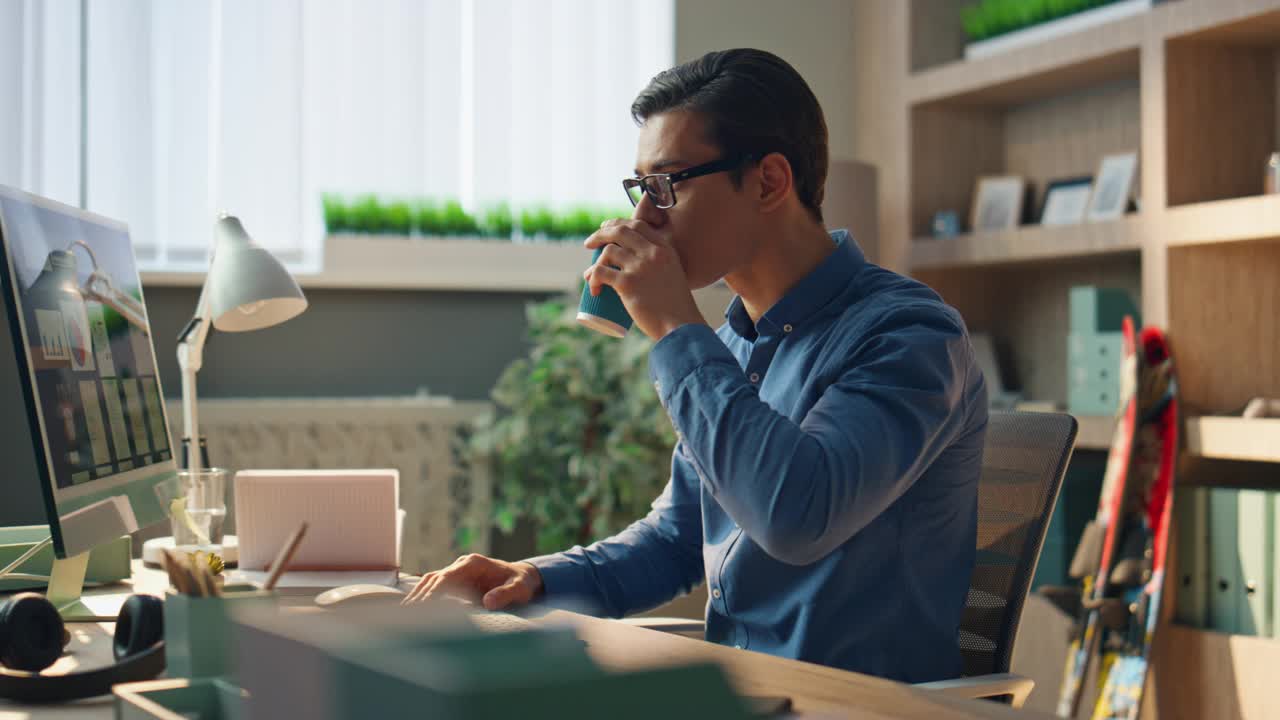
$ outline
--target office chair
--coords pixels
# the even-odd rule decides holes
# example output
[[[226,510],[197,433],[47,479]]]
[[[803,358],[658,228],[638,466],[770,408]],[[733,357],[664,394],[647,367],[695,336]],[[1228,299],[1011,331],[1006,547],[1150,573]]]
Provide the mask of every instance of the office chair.
[[[1008,673],[1020,617],[1073,449],[1079,423],[1068,414],[1023,412],[992,412],[989,418],[979,485],[977,556],[960,628],[960,646],[964,665],[962,678],[916,685],[923,688],[971,698],[1009,698],[1013,707],[1021,707],[1034,687],[1033,680]]]
[[[1034,680],[1008,673],[1017,627],[1072,452],[1079,423],[1068,414],[1024,412],[991,412],[986,434],[979,486],[977,542],[977,557],[961,622],[960,639],[964,676],[958,679],[917,684],[921,688],[969,698],[1008,698],[1013,707],[1022,707],[1034,686]],[[637,617],[624,620],[630,624],[685,635],[702,635],[702,621],[676,618]]]

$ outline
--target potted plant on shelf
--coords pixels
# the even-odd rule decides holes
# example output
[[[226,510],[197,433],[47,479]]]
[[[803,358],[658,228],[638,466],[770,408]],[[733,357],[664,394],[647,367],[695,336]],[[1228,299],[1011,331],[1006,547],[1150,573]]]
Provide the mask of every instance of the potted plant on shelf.
[[[962,27],[970,42],[965,49],[965,58],[970,59],[987,56],[1006,50],[1035,43],[1062,34],[1080,31],[1090,27],[1148,10],[1153,5],[1153,0],[981,0],[963,8],[961,12]]]
[[[479,229],[475,219],[465,211],[459,202],[452,200],[446,203],[442,212],[442,226],[443,234],[453,236],[473,236],[477,234]]]
[[[488,468],[494,483],[493,524],[508,535],[521,517],[533,521],[538,552],[551,552],[611,535],[644,515],[667,481],[676,436],[647,376],[647,358],[651,343],[642,333],[631,333],[620,341],[585,329],[576,322],[576,298],[565,298],[528,306],[527,315],[532,346],[528,356],[507,366],[491,395],[496,411],[479,419],[458,445],[464,467],[482,464]]]
[[[441,229],[442,223],[440,211],[433,200],[428,199],[419,202],[414,211],[414,230],[416,234],[427,237],[443,234]]]
[[[340,196],[330,193],[322,196],[322,204],[326,233],[330,235],[348,233],[351,229],[347,206]]]
[[[520,237],[527,241],[544,242],[550,239],[553,231],[554,218],[548,207],[543,206],[526,207],[521,213],[519,226],[520,230]]]
[[[386,233],[407,237],[412,233],[413,227],[411,208],[407,202],[395,202],[385,206],[383,228]]]
[[[378,234],[383,232],[384,225],[382,209],[376,196],[366,195],[348,208],[348,216],[351,227],[354,232],[365,234]]]
[[[512,238],[514,227],[514,221],[510,207],[507,203],[499,203],[486,211],[480,224],[480,230],[482,237],[507,240]]]

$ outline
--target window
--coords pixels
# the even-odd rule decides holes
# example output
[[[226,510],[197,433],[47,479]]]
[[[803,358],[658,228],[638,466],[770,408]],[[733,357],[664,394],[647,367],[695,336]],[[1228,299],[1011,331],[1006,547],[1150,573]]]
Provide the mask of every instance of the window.
[[[79,0],[22,0],[0,4],[0,93],[21,100],[0,112],[0,181],[129,222],[144,269],[203,269],[215,215],[221,209],[240,216],[254,237],[297,269],[317,269],[322,255],[321,195],[328,192],[459,199],[473,211],[493,202],[624,205],[619,182],[634,165],[636,129],[628,114],[631,100],[653,75],[674,63],[673,0],[645,3],[616,0],[312,0],[87,3],[83,27]],[[82,46],[86,81],[81,88]]]

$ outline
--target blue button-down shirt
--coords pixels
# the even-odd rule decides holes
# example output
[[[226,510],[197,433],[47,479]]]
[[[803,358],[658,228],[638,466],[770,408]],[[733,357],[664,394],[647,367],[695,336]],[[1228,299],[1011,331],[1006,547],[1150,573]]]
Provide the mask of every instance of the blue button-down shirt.
[[[659,341],[650,352],[650,376],[678,434],[669,483],[646,517],[610,539],[531,561],[541,572],[549,602],[573,600],[615,618],[652,608],[705,581],[709,588],[706,635],[712,641],[911,682],[959,676],[958,629],[975,557],[978,480],[987,418],[986,389],[961,317],[926,286],[868,262],[846,231],[836,231],[836,250],[753,324],[737,297],[718,332],[702,325],[684,325]]]

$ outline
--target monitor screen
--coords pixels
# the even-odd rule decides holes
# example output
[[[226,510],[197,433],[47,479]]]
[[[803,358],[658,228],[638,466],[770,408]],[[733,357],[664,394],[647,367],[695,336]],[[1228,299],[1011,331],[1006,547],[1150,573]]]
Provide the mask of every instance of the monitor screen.
[[[14,341],[35,451],[39,478],[9,477],[5,483],[40,482],[57,554],[64,558],[163,519],[168,502],[176,493],[176,468],[139,276],[128,231],[123,224],[43,198],[0,186],[0,244],[3,248],[3,295]]]

